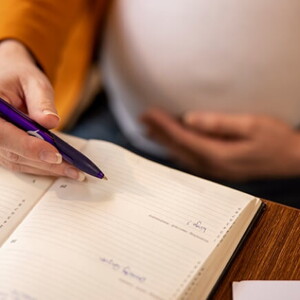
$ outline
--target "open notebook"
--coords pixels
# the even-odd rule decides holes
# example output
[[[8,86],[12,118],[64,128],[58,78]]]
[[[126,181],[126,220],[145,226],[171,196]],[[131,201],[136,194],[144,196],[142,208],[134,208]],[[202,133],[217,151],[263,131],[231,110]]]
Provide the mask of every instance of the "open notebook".
[[[139,299],[206,299],[215,285],[253,220],[263,206],[261,200],[249,195],[151,162],[110,143],[94,140],[86,141],[67,137],[68,141],[79,148],[101,168],[110,180],[106,181],[90,177],[83,183],[63,178],[56,179],[13,173],[0,168],[0,299],[101,299],[106,300]]]

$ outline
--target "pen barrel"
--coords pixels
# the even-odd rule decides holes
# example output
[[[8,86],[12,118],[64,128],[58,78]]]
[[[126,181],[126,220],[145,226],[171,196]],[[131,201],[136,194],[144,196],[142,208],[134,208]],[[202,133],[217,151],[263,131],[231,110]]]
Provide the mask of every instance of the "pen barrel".
[[[104,176],[103,172],[88,158],[79,151],[52,133],[50,133],[52,136],[53,141],[55,146],[59,149],[64,159],[65,160],[69,163],[73,165],[86,173],[99,178],[103,178]]]
[[[56,147],[61,154],[64,160],[69,163],[73,165],[79,169],[91,175],[99,178],[103,178],[105,176],[102,172],[94,163],[81,153],[58,137],[50,131],[45,128],[29,118],[27,115],[17,109],[1,98],[0,99],[0,117],[13,124],[24,131],[31,135],[46,141]]]
[[[14,107],[1,98],[0,99],[0,117],[13,124],[17,127],[25,131],[29,134],[36,137],[46,141],[54,145],[53,139],[52,138],[47,129],[43,127],[36,122],[30,119],[27,115],[20,111],[19,111]]]

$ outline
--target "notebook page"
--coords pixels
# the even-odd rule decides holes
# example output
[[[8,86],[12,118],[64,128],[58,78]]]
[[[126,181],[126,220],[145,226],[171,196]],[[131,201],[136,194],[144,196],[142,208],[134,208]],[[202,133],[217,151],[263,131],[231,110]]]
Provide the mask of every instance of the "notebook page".
[[[184,300],[189,299],[195,299],[199,300],[206,299],[209,295],[233,254],[254,217],[261,205],[261,200],[257,198],[252,201],[242,212],[233,225],[228,231],[222,240],[213,251],[211,255],[202,267],[195,280],[186,290],[182,295],[180,299]]]
[[[9,295],[15,292],[37,299],[176,299],[203,264],[209,254],[253,197],[152,163],[109,143],[92,141],[88,143],[84,152],[99,165],[109,179],[104,181],[89,177],[87,182],[80,183],[63,179],[57,181],[0,250],[0,293]]]
[[[44,177],[44,178],[22,174],[14,173],[0,167],[0,242],[0,247],[6,239],[23,219],[37,202],[47,189],[52,183],[53,179]]]
[[[34,175],[15,173],[0,167],[0,242],[0,246],[29,212],[48,188],[53,183],[54,179],[49,177],[42,177]],[[85,140],[60,133],[56,133],[63,139],[77,148],[82,148],[86,142]]]

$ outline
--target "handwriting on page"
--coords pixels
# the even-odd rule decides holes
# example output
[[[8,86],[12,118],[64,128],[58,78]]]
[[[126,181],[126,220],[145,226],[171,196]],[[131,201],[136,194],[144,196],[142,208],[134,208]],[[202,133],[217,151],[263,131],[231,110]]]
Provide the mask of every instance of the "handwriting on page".
[[[94,294],[100,299],[112,299],[111,295],[116,295],[115,299],[177,299],[202,266],[214,245],[214,241],[222,230],[228,230],[237,216],[231,219],[238,206],[246,205],[247,201],[241,204],[240,194],[232,196],[233,192],[228,192],[221,189],[206,189],[208,183],[204,183],[193,177],[188,180],[166,169],[156,167],[124,152],[120,152],[111,147],[103,149],[94,146],[86,154],[100,165],[107,166],[108,181],[102,181],[92,178],[83,183],[62,179],[56,181],[14,233],[5,247],[8,258],[15,252],[14,259],[3,259],[0,263],[0,280],[2,267],[8,268],[12,278],[22,275],[22,280],[34,283],[42,277],[46,284],[42,292],[60,295],[60,289],[68,294],[75,293],[83,299],[93,299]],[[16,257],[20,260],[19,265],[23,265],[23,274],[19,267],[17,274],[14,267],[16,263]],[[101,161],[97,161],[96,153],[101,153]],[[53,282],[59,275],[61,280]]]
[[[101,257],[99,258],[101,262],[112,269],[112,270],[117,271],[122,275],[129,278],[133,279],[141,283],[145,282],[146,281],[146,277],[137,273],[134,271],[133,271],[131,267],[127,265],[126,266],[122,266],[122,265],[116,262],[113,259],[109,258]]]
[[[232,191],[217,189],[207,189],[208,182],[201,183],[195,178],[191,178],[187,180],[180,174],[176,174],[167,169],[161,168],[158,175],[157,167],[151,164],[134,156],[115,154],[111,150],[106,157],[102,155],[99,164],[109,164],[108,176],[112,179],[100,187],[96,181],[91,180],[91,187],[107,198],[113,195],[118,195],[118,201],[134,206],[141,211],[148,211],[147,216],[165,225],[169,225],[173,230],[179,231],[207,244],[213,243],[217,243],[221,240],[223,233],[227,231],[232,225],[239,213],[242,207],[239,203],[240,199],[240,194],[233,195]],[[99,150],[99,153],[108,153],[103,150]]]
[[[59,249],[60,254],[55,265],[60,267],[52,271],[62,273],[69,278],[64,280],[79,289],[81,285],[87,285],[95,290],[104,300],[111,293],[110,284],[112,282],[121,289],[121,293],[136,293],[140,294],[140,299],[167,299],[174,293],[179,294],[184,285],[185,279],[191,277],[193,273],[201,264],[201,252],[183,244],[166,233],[162,236],[153,227],[153,222],[147,218],[142,218],[140,224],[127,209],[131,209],[131,205],[121,202],[113,209],[114,201],[108,201],[96,200],[98,193],[95,198],[84,198],[74,201],[58,199],[52,196],[63,190],[67,190],[77,183],[68,182],[67,186],[62,189],[62,180],[57,182],[49,192],[25,220],[6,245],[10,248],[9,254],[18,249],[22,249],[22,255],[26,256],[22,262],[31,271],[26,274],[26,281],[35,282],[41,275],[40,262],[35,254],[29,259],[28,254],[34,251],[32,244],[39,244],[42,249],[47,248],[48,250],[38,251],[38,256],[50,249]],[[73,256],[77,263],[88,267],[88,276],[81,268],[74,270]],[[74,272],[79,278],[80,285],[75,281]],[[45,260],[41,257],[41,263],[46,267]],[[53,264],[47,259],[47,264]],[[90,197],[94,192],[90,190]],[[4,267],[5,260],[0,267]],[[78,292],[85,293],[84,289]],[[177,292],[177,286],[181,287]],[[101,276],[101,287],[99,282]],[[63,284],[63,281],[56,284]],[[25,252],[25,247],[29,253]],[[10,260],[6,263],[10,265]],[[33,261],[37,264],[36,268]]]
[[[186,225],[193,227],[191,228],[196,228],[198,230],[202,233],[206,233],[207,229],[207,227],[203,225],[201,220],[199,220],[195,222],[193,221],[188,221]]]

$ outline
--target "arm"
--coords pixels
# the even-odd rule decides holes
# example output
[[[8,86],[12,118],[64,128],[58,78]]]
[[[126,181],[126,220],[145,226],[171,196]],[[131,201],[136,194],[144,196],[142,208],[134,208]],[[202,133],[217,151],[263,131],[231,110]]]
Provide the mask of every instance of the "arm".
[[[0,62],[0,95],[16,107],[28,113],[30,117],[47,128],[56,127],[59,121],[54,104],[53,89],[48,78],[54,83],[67,38],[80,15],[93,2],[81,0],[56,1],[52,0],[37,1],[29,0],[2,0],[0,7]],[[55,148],[45,142],[29,136],[11,124],[0,119],[0,165],[15,171],[44,175],[67,176],[76,179],[83,179],[82,174],[61,160],[61,156]],[[42,68],[46,75],[36,66],[37,61]]]

